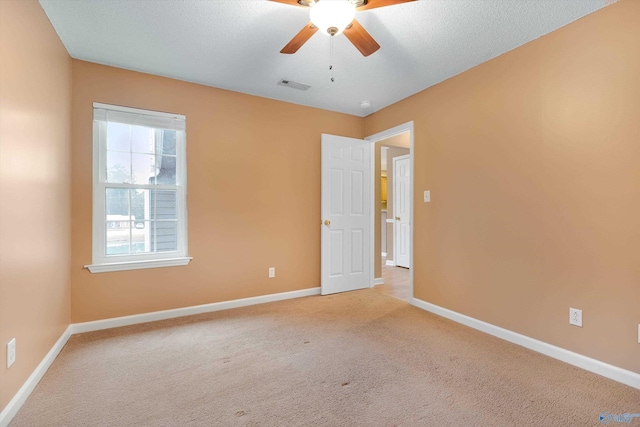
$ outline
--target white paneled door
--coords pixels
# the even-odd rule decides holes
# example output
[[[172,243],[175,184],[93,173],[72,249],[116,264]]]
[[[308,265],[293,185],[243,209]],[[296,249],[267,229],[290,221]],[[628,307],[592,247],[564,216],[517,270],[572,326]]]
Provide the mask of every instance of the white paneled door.
[[[394,242],[394,255],[396,266],[410,268],[411,246],[411,219],[410,196],[410,188],[411,172],[410,155],[393,157],[394,184],[393,203],[393,212],[395,219]]]
[[[324,295],[366,288],[371,285],[371,247],[372,243],[371,188],[372,181],[371,158],[371,143],[361,140],[324,134],[322,138],[321,191],[321,293]]]

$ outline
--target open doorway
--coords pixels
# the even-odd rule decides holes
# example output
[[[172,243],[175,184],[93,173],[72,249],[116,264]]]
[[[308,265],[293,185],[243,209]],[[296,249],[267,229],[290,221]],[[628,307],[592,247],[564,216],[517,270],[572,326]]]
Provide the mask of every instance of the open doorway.
[[[379,290],[394,289],[390,294],[411,303],[413,295],[413,226],[410,217],[413,213],[413,176],[410,172],[413,168],[413,121],[371,136],[363,140],[327,134],[321,136],[321,294],[325,295],[377,286]],[[405,178],[404,215],[405,246],[403,246],[405,258],[403,270],[389,270],[398,259],[397,254],[393,254],[394,260],[388,259],[400,219],[388,213],[390,201],[394,192],[389,181],[389,166],[397,144],[405,150],[402,154],[406,156],[407,144],[409,150],[408,159],[404,159]],[[389,219],[393,219],[391,235],[385,241],[385,260],[382,259],[382,213],[381,176],[382,146],[387,146],[387,216],[383,223],[390,224]],[[387,274],[386,284],[382,272],[383,265],[386,272],[394,272],[404,275],[404,291],[395,288],[402,283],[397,274]],[[405,277],[408,268],[408,285]]]
[[[409,122],[365,139],[373,143],[374,166],[372,179],[374,193],[373,197],[374,227],[373,251],[374,267],[374,288],[378,291],[408,302],[413,298],[413,276],[412,272],[413,258],[412,229],[413,195],[413,123]]]

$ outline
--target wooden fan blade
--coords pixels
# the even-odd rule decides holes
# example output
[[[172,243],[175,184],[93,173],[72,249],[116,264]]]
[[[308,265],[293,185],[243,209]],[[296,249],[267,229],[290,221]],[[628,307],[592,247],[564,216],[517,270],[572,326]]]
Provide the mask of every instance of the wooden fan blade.
[[[344,30],[344,34],[361,53],[365,57],[370,55],[378,50],[380,46],[366,30],[354,19],[352,22],[351,27]]]
[[[357,8],[358,11],[367,10],[382,7],[395,5],[405,3],[416,1],[417,0],[368,0],[366,4]]]
[[[297,0],[269,0],[272,1],[277,2],[289,5],[301,7],[307,7],[300,4],[299,4]]]
[[[295,37],[279,52],[285,54],[292,54],[298,51],[301,46],[309,40],[318,29],[310,21]]]

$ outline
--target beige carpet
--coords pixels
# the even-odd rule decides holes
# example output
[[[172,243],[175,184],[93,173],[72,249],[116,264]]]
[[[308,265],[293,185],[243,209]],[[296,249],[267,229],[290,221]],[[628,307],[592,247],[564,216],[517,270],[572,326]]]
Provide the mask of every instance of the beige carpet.
[[[620,384],[430,314],[372,289],[324,297],[311,297],[73,336],[10,426],[420,426],[577,426],[600,425],[598,417],[603,410],[611,413],[640,412],[640,391]],[[640,426],[640,418],[630,423]]]

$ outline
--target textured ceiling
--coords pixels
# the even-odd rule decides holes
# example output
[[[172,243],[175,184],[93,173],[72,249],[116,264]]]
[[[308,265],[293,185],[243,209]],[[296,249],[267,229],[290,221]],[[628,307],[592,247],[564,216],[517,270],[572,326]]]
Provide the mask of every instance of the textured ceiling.
[[[39,0],[71,56],[78,59],[144,72],[284,101],[361,116],[365,116],[580,18],[612,2],[608,0],[426,0],[358,12],[355,17],[382,47],[369,57],[363,57],[342,34],[333,39],[333,60],[335,83],[330,81],[330,37],[318,32],[294,55],[283,55],[278,52],[309,20],[308,9],[262,0]],[[300,91],[277,84],[282,78],[312,85],[308,91]],[[371,108],[362,109],[360,104],[364,99],[371,102]]]

